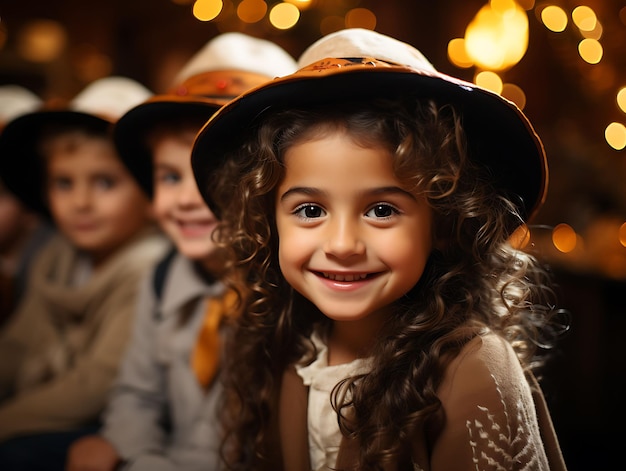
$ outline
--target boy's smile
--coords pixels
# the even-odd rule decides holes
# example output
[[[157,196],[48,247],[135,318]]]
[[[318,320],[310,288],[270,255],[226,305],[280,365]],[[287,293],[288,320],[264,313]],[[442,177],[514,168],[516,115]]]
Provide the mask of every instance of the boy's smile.
[[[421,277],[432,247],[431,223],[432,215],[425,198],[415,196],[403,189],[393,171],[391,154],[383,148],[368,148],[357,145],[344,131],[334,131],[319,138],[298,143],[288,150],[285,157],[286,174],[277,191],[276,218],[279,240],[279,262],[284,276],[293,287],[310,300],[327,316],[336,321],[350,321],[363,319],[377,312],[384,315],[387,306],[410,290]]]
[[[160,138],[153,147],[153,156],[155,172],[155,180],[154,184],[155,192],[153,204],[155,216],[162,228],[176,245],[179,252],[185,256],[194,260],[206,261],[207,265],[216,251],[216,247],[212,239],[212,234],[217,224],[217,220],[202,198],[197,187],[192,171],[189,157],[194,134],[187,136],[175,137],[171,135],[166,135]]]

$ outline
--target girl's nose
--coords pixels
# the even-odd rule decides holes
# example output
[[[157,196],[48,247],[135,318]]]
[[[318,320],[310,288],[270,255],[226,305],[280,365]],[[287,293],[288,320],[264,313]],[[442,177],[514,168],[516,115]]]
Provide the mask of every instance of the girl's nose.
[[[346,218],[329,222],[327,238],[324,249],[326,253],[340,259],[345,259],[357,255],[361,255],[365,253],[365,244],[363,240],[361,231],[357,222]]]

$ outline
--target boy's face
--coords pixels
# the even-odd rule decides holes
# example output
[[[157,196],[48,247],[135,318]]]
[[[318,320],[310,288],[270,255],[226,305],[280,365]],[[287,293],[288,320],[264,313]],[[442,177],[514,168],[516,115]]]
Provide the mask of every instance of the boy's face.
[[[323,137],[298,143],[287,150],[285,158],[285,176],[278,188],[276,204],[276,221],[279,240],[279,260],[282,273],[293,287],[312,302],[328,317],[336,321],[350,321],[354,332],[376,319],[383,320],[388,312],[388,306],[409,291],[420,280],[432,248],[432,212],[424,197],[414,195],[404,189],[394,173],[391,154],[383,148],[368,148],[356,145],[345,132],[334,132]]]
[[[154,189],[153,210],[158,223],[175,244],[180,253],[193,260],[200,261],[209,270],[220,269],[212,265],[217,250],[212,238],[212,234],[217,224],[217,220],[200,195],[192,170],[190,156],[195,133],[189,132],[188,135],[166,135],[156,140],[153,146],[154,180]]]
[[[47,195],[50,211],[57,226],[75,246],[92,256],[96,265],[105,260],[146,226],[150,213],[150,203],[118,157],[111,142],[106,138],[85,137],[72,146],[63,146],[59,145],[51,147],[46,157],[47,167]]]

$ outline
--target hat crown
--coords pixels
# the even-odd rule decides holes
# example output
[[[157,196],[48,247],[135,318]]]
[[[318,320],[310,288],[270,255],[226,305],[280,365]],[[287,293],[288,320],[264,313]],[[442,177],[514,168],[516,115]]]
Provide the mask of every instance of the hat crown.
[[[27,89],[18,85],[5,85],[0,87],[0,126],[20,116],[34,111],[42,105],[43,101],[33,93]]]
[[[93,82],[80,92],[69,104],[69,110],[92,115],[114,121],[118,119],[129,110],[152,96],[152,92],[141,84],[129,78],[116,76],[99,79]]]
[[[298,66],[301,68],[327,58],[371,57],[376,59],[410,67],[426,73],[436,73],[436,69],[421,52],[414,47],[406,43],[374,31],[360,28],[351,28],[338,31],[323,37],[308,47],[302,54],[298,60]]]
[[[289,74],[297,70],[297,62],[284,49],[270,41],[249,36],[243,33],[232,32],[222,34],[211,40],[193,56],[178,74],[174,83],[181,83],[193,76],[202,73],[220,70],[237,70],[259,74],[272,78]]]

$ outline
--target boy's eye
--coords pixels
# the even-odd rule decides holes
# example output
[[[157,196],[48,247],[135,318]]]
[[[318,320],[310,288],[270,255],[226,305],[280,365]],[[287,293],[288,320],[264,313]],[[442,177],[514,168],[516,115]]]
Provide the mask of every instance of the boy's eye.
[[[56,177],[52,179],[51,180],[49,184],[49,185],[51,189],[63,190],[71,188],[72,184],[71,180],[70,178],[60,177]]]
[[[312,204],[304,204],[299,206],[294,210],[294,214],[301,218],[306,219],[312,219],[322,217],[325,213],[323,209],[319,206]]]
[[[113,178],[108,176],[101,176],[97,178],[96,178],[95,182],[97,187],[107,190],[112,188],[115,186],[116,182],[117,181]]]
[[[394,207],[388,204],[384,203],[380,203],[375,205],[366,212],[366,217],[379,218],[389,218],[394,215],[398,214],[398,210]]]
[[[156,176],[156,182],[159,183],[170,183],[168,184],[178,183],[181,179],[180,175],[178,173],[174,172],[159,172]]]

